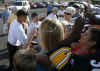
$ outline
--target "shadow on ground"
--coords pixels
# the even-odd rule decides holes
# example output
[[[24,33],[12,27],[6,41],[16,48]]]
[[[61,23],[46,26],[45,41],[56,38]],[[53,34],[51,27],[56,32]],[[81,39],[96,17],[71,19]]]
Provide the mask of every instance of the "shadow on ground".
[[[8,59],[8,52],[1,54],[0,55],[0,61],[6,59]]]
[[[0,65],[0,71],[8,71],[8,66],[4,65]]]

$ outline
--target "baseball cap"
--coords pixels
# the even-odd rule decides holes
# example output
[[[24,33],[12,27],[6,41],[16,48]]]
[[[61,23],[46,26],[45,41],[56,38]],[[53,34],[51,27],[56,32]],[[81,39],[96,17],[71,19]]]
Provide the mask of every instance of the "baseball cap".
[[[73,15],[76,13],[76,9],[73,7],[67,7],[65,11],[63,12],[68,13],[69,13]]]

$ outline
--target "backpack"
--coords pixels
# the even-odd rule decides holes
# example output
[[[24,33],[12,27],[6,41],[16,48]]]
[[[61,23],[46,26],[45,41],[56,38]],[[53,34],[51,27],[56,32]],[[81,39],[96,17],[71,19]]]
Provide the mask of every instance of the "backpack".
[[[70,70],[68,69],[71,68],[71,57],[72,53],[71,52],[71,48],[67,47],[62,47],[58,49],[53,52],[49,55],[49,59],[54,67],[58,70],[56,71],[65,71],[68,70],[66,71]]]

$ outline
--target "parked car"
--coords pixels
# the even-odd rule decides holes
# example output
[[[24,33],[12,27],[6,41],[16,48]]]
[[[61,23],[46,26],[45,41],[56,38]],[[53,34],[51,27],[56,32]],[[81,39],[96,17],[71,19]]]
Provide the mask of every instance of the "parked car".
[[[33,4],[37,6],[36,8],[43,8],[47,6],[43,3],[41,2],[37,2]]]
[[[49,3],[55,7],[57,7],[59,4],[56,2],[50,2],[52,3]]]
[[[41,2],[46,5],[47,8],[50,3],[51,2],[49,2]]]
[[[100,8],[100,5],[96,4],[93,6],[98,7]]]
[[[8,7],[10,11],[11,9],[12,11],[12,8],[16,7],[18,11],[19,10],[25,8],[27,12],[30,8],[30,6],[29,1],[17,1],[13,3],[12,4],[12,5]]]
[[[30,2],[30,8],[33,9],[33,8],[37,8],[37,5],[32,2],[31,4]]]

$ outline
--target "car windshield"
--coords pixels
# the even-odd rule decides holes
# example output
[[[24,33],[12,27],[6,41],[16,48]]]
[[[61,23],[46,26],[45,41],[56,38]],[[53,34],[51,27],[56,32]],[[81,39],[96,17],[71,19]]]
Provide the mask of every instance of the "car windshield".
[[[16,2],[12,4],[15,6],[22,6],[22,2]]]

